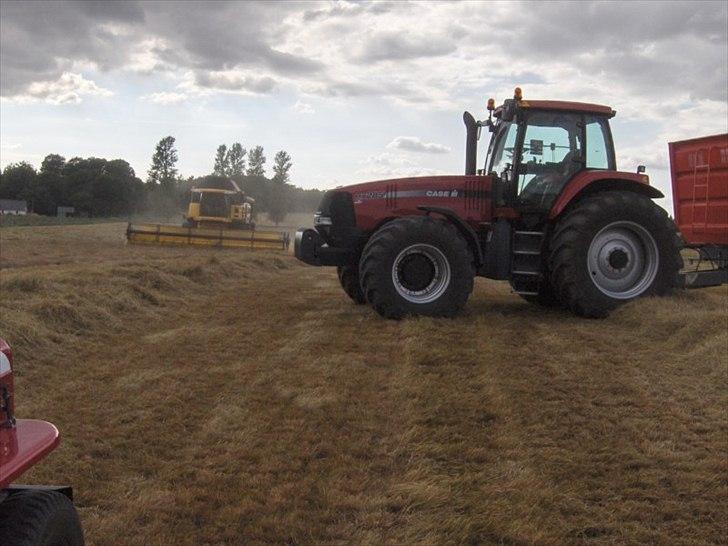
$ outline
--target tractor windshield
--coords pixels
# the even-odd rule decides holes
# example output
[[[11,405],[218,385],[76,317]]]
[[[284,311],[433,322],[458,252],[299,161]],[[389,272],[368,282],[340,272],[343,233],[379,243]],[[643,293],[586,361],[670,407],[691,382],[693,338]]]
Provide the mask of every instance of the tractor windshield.
[[[516,123],[510,122],[500,122],[497,127],[496,132],[491,141],[490,150],[490,167],[487,172],[501,176],[508,166],[512,167],[514,161],[513,157],[516,141],[518,127]]]

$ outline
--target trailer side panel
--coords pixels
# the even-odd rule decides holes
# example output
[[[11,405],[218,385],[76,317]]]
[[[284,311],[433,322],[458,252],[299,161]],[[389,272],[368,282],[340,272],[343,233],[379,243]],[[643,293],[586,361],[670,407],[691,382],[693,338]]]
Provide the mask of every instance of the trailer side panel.
[[[684,240],[689,246],[718,245],[728,245],[728,133],[675,142],[669,144],[675,219]]]

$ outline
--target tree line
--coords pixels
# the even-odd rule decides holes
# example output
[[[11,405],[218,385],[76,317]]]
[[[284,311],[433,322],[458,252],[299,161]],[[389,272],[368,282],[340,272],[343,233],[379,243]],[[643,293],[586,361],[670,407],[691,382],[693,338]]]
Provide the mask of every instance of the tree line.
[[[30,211],[40,214],[55,215],[58,206],[73,206],[77,214],[94,217],[105,216],[123,216],[135,214],[155,214],[169,217],[184,211],[189,200],[189,190],[195,187],[210,187],[231,188],[227,180],[232,178],[245,193],[256,200],[254,210],[267,212],[270,219],[277,223],[283,220],[288,212],[306,212],[314,210],[324,193],[319,190],[306,190],[290,184],[291,156],[281,149],[274,157],[271,178],[267,178],[265,169],[266,157],[262,146],[256,146],[247,151],[238,141],[230,146],[220,145],[215,153],[212,174],[201,177],[181,177],[176,166],[179,156],[173,136],[166,136],[156,145],[145,183],[140,179],[126,160],[76,157],[68,160],[57,154],[46,155],[39,170],[27,162],[14,163],[7,166],[0,175],[0,198],[19,199],[27,202]]]

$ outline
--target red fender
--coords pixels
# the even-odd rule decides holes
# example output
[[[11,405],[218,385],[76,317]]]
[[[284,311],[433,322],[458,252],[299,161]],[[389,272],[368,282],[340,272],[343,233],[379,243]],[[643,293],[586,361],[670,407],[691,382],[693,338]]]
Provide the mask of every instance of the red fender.
[[[649,185],[649,176],[642,174],[608,170],[593,170],[589,171],[583,171],[574,176],[567,184],[554,203],[549,214],[549,219],[554,219],[562,213],[575,198],[586,193],[592,193],[605,190],[632,191],[649,197],[653,199],[665,197],[660,191]]]

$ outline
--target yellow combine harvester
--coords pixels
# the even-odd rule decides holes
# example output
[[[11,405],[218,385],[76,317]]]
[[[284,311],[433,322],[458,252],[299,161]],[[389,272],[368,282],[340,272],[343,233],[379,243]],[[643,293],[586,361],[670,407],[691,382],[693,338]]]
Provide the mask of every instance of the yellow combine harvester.
[[[253,199],[246,196],[232,179],[228,182],[234,187],[235,191],[213,188],[193,188],[187,213],[182,226],[176,226],[157,224],[127,224],[127,240],[131,243],[173,245],[196,245],[203,246],[287,250],[290,243],[290,235],[286,232],[257,230],[252,215]]]

